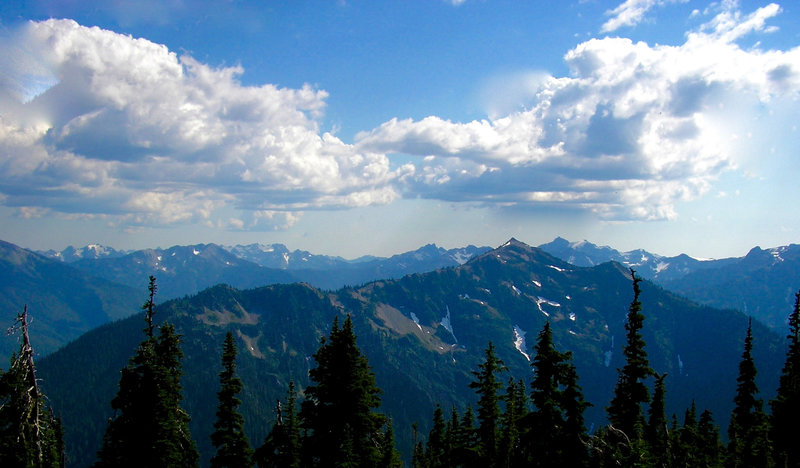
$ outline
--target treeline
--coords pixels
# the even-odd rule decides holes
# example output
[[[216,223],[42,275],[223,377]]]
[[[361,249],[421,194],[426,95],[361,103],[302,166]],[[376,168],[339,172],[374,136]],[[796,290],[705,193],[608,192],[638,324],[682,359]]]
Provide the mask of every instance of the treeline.
[[[631,269],[634,297],[629,308],[626,324],[625,364],[618,372],[618,378],[610,404],[606,409],[608,424],[591,434],[586,431],[582,412],[591,404],[584,401],[570,353],[555,349],[549,323],[539,332],[532,362],[534,376],[527,389],[523,381],[509,378],[505,387],[500,381],[507,370],[490,343],[485,352],[485,360],[474,373],[475,379],[470,385],[478,395],[477,412],[469,406],[462,415],[454,408],[447,422],[440,405],[434,409],[432,427],[426,438],[415,443],[412,465],[419,468],[462,467],[704,467],[760,468],[800,466],[800,447],[795,439],[800,432],[800,291],[796,295],[795,307],[789,317],[788,349],[776,398],[770,401],[771,414],[766,413],[755,382],[757,372],[752,355],[752,327],[748,324],[737,382],[737,388],[725,445],[710,411],[705,410],[699,415],[693,402],[680,419],[675,413],[668,419],[665,406],[665,375],[650,368],[641,331],[644,324],[638,278]],[[653,380],[652,398],[648,383]]]
[[[747,328],[726,444],[721,441],[720,431],[708,409],[699,414],[693,403],[682,416],[667,417],[665,405],[665,376],[650,367],[641,332],[644,325],[638,276],[631,270],[634,295],[627,314],[624,360],[607,412],[608,424],[589,434],[582,414],[590,404],[584,400],[571,352],[556,349],[549,321],[538,334],[532,358],[533,378],[529,383],[512,377],[490,341],[470,387],[477,395],[475,406],[461,411],[435,406],[430,432],[420,435],[415,425],[412,466],[420,468],[459,467],[563,466],[568,467],[789,467],[800,466],[800,446],[794,443],[800,424],[800,291],[789,319],[788,349],[776,398],[769,402],[769,415],[755,383],[756,371],[752,356],[752,326]],[[381,391],[365,356],[358,347],[350,316],[341,324],[335,318],[329,336],[323,337],[314,358],[317,366],[309,372],[311,384],[300,393],[291,381],[284,400],[276,402],[274,425],[260,446],[252,446],[244,432],[244,421],[239,409],[242,384],[236,372],[236,343],[230,331],[223,342],[217,412],[211,441],[216,450],[210,467],[396,467],[402,464],[395,446],[392,420],[378,411]],[[94,467],[198,467],[200,457],[187,425],[191,416],[181,408],[181,338],[170,323],[154,326],[155,278],[150,277],[149,297],[143,306],[145,320],[144,339],[121,372],[117,396],[110,402],[115,415],[109,420]],[[47,407],[45,397],[37,388],[32,349],[27,336],[27,317],[25,312],[17,319],[24,339],[8,370],[0,373],[0,467],[63,467],[65,462],[62,425]]]

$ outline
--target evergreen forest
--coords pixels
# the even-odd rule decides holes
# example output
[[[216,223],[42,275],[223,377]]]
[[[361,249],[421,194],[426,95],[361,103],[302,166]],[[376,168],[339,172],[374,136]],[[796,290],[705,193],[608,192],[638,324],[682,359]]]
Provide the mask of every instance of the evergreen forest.
[[[271,408],[272,423],[264,440],[248,440],[240,407],[243,388],[237,369],[237,338],[229,331],[219,346],[217,409],[210,438],[214,450],[210,467],[392,467],[406,465],[423,468],[462,467],[562,466],[567,467],[800,467],[800,448],[793,443],[800,423],[800,291],[795,296],[795,305],[788,318],[787,352],[775,398],[765,403],[756,382],[757,369],[753,357],[753,325],[742,331],[743,341],[732,414],[723,433],[710,411],[692,404],[681,414],[666,414],[666,373],[651,367],[642,331],[648,326],[640,298],[640,278],[630,269],[633,297],[626,316],[623,356],[603,427],[588,429],[583,413],[593,405],[584,396],[571,351],[556,348],[550,321],[545,322],[532,347],[530,381],[511,374],[490,340],[468,386],[475,398],[465,409],[435,405],[427,434],[413,426],[413,453],[404,460],[396,446],[393,419],[382,411],[382,391],[377,384],[374,371],[359,346],[350,313],[337,315],[313,356],[314,367],[307,372],[311,383],[302,389],[290,380],[283,397]],[[109,403],[114,416],[108,419],[93,467],[199,467],[201,459],[188,425],[192,415],[182,406],[182,338],[172,323],[154,321],[157,281],[151,276],[143,309],[144,325],[139,345],[119,375],[117,393]],[[0,374],[0,467],[67,467],[62,421],[52,411],[37,383],[33,349],[28,336],[29,317],[24,309],[11,331],[21,334],[20,350],[12,356],[9,368]]]

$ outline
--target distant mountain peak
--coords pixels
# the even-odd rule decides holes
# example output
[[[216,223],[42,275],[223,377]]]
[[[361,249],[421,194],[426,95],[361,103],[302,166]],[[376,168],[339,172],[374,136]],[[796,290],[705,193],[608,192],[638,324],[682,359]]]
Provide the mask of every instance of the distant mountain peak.
[[[53,250],[41,251],[37,251],[37,253],[51,259],[57,260],[70,263],[79,260],[86,259],[114,258],[123,256],[129,253],[129,251],[119,250],[96,243],[92,243],[82,247],[77,248],[73,246],[69,246],[60,251]]]

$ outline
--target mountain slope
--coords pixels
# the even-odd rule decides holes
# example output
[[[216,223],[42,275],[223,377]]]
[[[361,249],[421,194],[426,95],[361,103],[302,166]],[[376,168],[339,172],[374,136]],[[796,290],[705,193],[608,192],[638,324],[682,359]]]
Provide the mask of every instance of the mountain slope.
[[[301,391],[308,385],[308,370],[315,365],[311,357],[334,317],[351,313],[359,343],[375,372],[377,384],[383,389],[383,407],[393,417],[398,441],[406,456],[411,452],[411,423],[420,422],[420,432],[426,433],[435,402],[462,409],[477,400],[468,386],[490,340],[513,374],[530,382],[529,355],[537,333],[549,318],[557,347],[572,350],[585,394],[595,406],[586,414],[589,425],[603,425],[604,412],[622,363],[621,350],[624,338],[624,318],[633,293],[627,270],[614,262],[590,268],[577,268],[540,250],[513,240],[460,266],[325,293],[303,284],[268,286],[244,292],[220,285],[190,297],[161,304],[156,315],[158,320],[170,320],[183,335],[185,407],[192,417],[191,430],[206,461],[212,453],[208,438],[214,421],[220,348],[226,331],[234,331],[240,351],[238,369],[245,386],[242,407],[250,440],[258,446],[274,420],[271,411],[276,399],[284,397],[289,379],[295,381]],[[658,372],[668,372],[668,411],[681,413],[695,398],[699,408],[711,408],[717,421],[726,424],[735,389],[737,368],[747,322],[743,314],[698,306],[643,281],[644,335],[652,365]],[[120,370],[142,337],[143,320],[138,316],[101,327],[39,362],[44,389],[65,424],[73,466],[89,465],[100,442]],[[762,326],[755,324],[755,356],[762,390],[771,395],[782,363],[782,340]]]
[[[713,269],[689,273],[683,277],[663,282],[664,286],[698,302],[720,308],[731,308],[741,310],[782,333],[786,326],[786,321],[793,307],[796,293],[800,287],[800,245],[793,244],[788,246],[766,249],[755,247],[744,257],[735,261]]]
[[[38,354],[47,354],[91,329],[109,321],[136,313],[139,305],[131,300],[134,289],[89,275],[58,261],[54,261],[9,243],[0,241],[0,324],[3,328],[11,326],[16,315],[27,305],[32,320],[30,331]],[[4,333],[0,336],[0,355],[4,361],[18,348],[16,336],[9,336]],[[3,361],[0,367],[6,367]]]

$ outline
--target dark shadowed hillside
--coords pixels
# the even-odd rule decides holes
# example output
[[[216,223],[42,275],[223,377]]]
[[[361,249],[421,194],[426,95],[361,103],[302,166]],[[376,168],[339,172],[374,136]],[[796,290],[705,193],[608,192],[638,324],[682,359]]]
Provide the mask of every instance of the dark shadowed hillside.
[[[61,262],[54,261],[6,242],[0,241],[0,325],[4,331],[27,303],[32,320],[31,333],[38,354],[50,353],[65,343],[106,322],[136,313],[140,304],[138,290],[89,275]],[[1,333],[0,338],[0,355],[3,361],[0,367],[5,367],[9,355],[18,349],[16,337]]]

